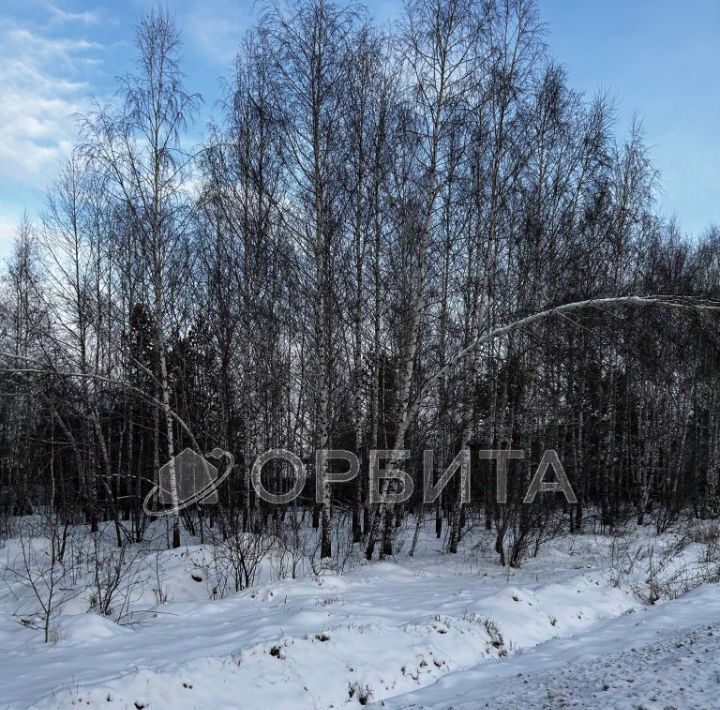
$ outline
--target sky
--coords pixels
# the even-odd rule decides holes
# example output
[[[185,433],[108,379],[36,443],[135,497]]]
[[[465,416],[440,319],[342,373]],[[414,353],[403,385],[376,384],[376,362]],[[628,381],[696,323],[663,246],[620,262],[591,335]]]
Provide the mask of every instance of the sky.
[[[567,69],[570,86],[590,97],[601,91],[615,99],[619,134],[624,135],[635,114],[642,120],[645,138],[662,179],[660,208],[667,217],[675,215],[683,231],[696,235],[720,219],[720,0],[537,0],[551,54]],[[0,0],[0,256],[8,255],[23,212],[36,219],[43,207],[44,195],[77,139],[74,116],[88,110],[90,95],[102,100],[113,95],[115,76],[132,69],[134,28],[138,18],[151,9],[155,0]],[[263,7],[262,0],[170,0],[164,3],[175,15],[183,33],[185,66],[188,88],[204,96],[201,124],[217,113],[223,77],[229,75],[233,58],[245,31],[253,25]],[[402,0],[371,0],[366,4],[380,23],[392,22],[402,11]]]

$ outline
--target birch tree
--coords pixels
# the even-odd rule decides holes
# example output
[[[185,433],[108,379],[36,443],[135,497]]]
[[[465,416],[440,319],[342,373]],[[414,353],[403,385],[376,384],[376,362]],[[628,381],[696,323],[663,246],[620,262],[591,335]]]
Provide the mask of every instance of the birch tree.
[[[178,509],[177,485],[173,463],[176,451],[167,356],[167,330],[173,307],[173,290],[177,287],[188,223],[188,203],[186,198],[190,175],[190,155],[182,149],[180,140],[188,122],[194,117],[200,96],[185,91],[179,62],[180,36],[172,18],[166,12],[156,12],[141,20],[136,31],[137,73],[123,76],[118,96],[120,107],[99,109],[83,121],[88,153],[106,172],[115,194],[129,214],[132,227],[127,236],[133,240],[139,266],[133,276],[139,280],[153,316],[158,363],[156,375],[163,414],[170,471],[168,485],[173,508]],[[180,546],[179,516],[172,516],[172,547]]]

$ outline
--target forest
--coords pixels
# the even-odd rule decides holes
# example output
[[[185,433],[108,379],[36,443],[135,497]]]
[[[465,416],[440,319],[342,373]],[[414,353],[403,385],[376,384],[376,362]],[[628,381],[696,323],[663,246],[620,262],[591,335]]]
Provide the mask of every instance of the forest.
[[[141,542],[155,519],[142,507],[161,466],[185,449],[230,452],[236,465],[211,505],[192,505],[159,517],[170,549],[191,538],[223,544],[240,560],[238,588],[248,585],[262,550],[278,543],[321,564],[340,565],[352,553],[368,560],[413,554],[422,529],[428,527],[451,555],[472,530],[489,532],[499,564],[518,568],[549,539],[590,529],[610,533],[632,521],[663,533],[680,520],[714,520],[720,513],[720,355],[716,304],[720,299],[720,226],[692,236],[657,208],[662,179],[653,165],[640,120],[623,127],[609,96],[574,91],[546,43],[546,29],[533,0],[410,0],[399,23],[383,28],[362,7],[303,0],[266,8],[256,26],[242,39],[214,118],[200,126],[202,98],[186,85],[181,31],[169,11],[157,10],[139,20],[132,69],[118,78],[116,96],[78,117],[79,143],[48,191],[42,215],[23,221],[1,277],[0,312],[0,533],[8,536],[21,516],[45,515],[59,541],[73,525],[110,529],[119,550]],[[249,476],[258,455],[282,448],[298,455],[308,474],[303,494],[284,506],[259,499]],[[370,451],[408,451],[400,467],[415,481],[413,497],[398,505],[370,497]],[[436,482],[461,450],[471,451],[471,500],[462,499],[463,479],[455,474],[432,505],[422,504],[424,450],[433,450]],[[572,505],[559,493],[540,493],[529,506],[522,501],[545,450],[556,451],[578,500]],[[344,463],[314,457],[325,449],[344,449],[358,456],[361,475],[345,483],[322,482]],[[505,502],[496,499],[496,463],[480,456],[487,449],[525,451],[525,459],[509,462]],[[267,490],[287,492],[295,481],[286,463],[274,459],[262,471]],[[381,492],[391,495],[398,481],[386,478]]]

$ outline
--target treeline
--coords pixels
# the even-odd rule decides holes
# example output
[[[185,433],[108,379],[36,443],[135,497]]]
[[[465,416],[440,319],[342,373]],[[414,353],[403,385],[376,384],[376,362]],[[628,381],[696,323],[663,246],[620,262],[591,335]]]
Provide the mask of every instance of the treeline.
[[[689,241],[654,205],[659,184],[638,126],[618,137],[610,100],[574,92],[543,43],[543,28],[532,0],[414,0],[390,33],[377,27],[363,9],[305,0],[268,11],[241,43],[221,114],[200,147],[187,143],[201,100],[183,85],[180,34],[171,17],[159,11],[139,22],[135,71],[120,78],[117,96],[80,119],[81,142],[51,191],[41,221],[23,224],[3,281],[0,387],[0,493],[4,515],[28,514],[41,505],[74,522],[114,521],[119,543],[141,540],[149,522],[141,506],[159,467],[188,445],[204,453],[217,446],[234,454],[238,470],[220,490],[219,506],[188,509],[172,521],[173,545],[179,545],[182,522],[193,532],[212,524],[226,536],[283,531],[307,514],[319,530],[320,556],[332,556],[338,520],[369,557],[394,553],[407,514],[431,517],[451,552],[474,523],[496,530],[500,561],[514,564],[557,529],[582,530],[588,510],[609,530],[633,516],[662,530],[687,511],[699,516],[716,516],[720,443],[717,319],[711,312],[621,305],[583,308],[483,339],[493,329],[558,304],[630,294],[674,294],[708,299],[718,295],[720,230]],[[497,503],[492,466],[473,457],[472,501],[462,506],[456,475],[432,510],[421,511],[423,449],[434,449],[438,477],[462,448],[524,449],[526,458],[510,465],[507,503]],[[285,508],[257,501],[247,475],[256,457],[269,448],[288,448],[307,462],[310,478],[304,496]],[[368,452],[372,449],[408,449],[416,494],[403,506],[368,504]],[[561,496],[541,495],[531,507],[520,503],[544,450],[556,449],[580,502],[569,507]],[[314,503],[315,450],[332,448],[353,450],[361,460],[361,476],[353,483],[325,486],[322,504]],[[267,465],[267,487],[287,491],[286,473]]]

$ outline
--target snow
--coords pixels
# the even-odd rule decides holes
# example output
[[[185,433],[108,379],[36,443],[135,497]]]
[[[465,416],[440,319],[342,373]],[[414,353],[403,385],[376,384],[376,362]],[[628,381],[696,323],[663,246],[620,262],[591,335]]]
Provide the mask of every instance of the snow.
[[[720,587],[702,582],[711,562],[705,542],[678,543],[677,533],[656,538],[643,528],[622,539],[591,535],[569,536],[549,543],[520,569],[499,568],[484,532],[467,540],[459,556],[442,554],[442,541],[424,535],[415,556],[368,564],[353,556],[344,573],[325,570],[294,579],[270,556],[258,570],[259,585],[215,599],[219,572],[209,546],[194,544],[170,552],[146,547],[131,560],[137,568],[125,587],[120,622],[88,612],[90,593],[76,591],[87,583],[87,569],[64,590],[69,599],[52,625],[52,643],[44,644],[42,632],[18,621],[32,619],[34,597],[3,566],[17,560],[19,541],[11,539],[0,552],[0,707],[213,708],[325,708],[385,703],[385,707],[536,707],[572,703],[587,707],[706,706],[720,666],[682,660],[712,658],[720,622]],[[673,674],[661,684],[656,679],[666,665]],[[87,550],[88,544],[79,532],[77,550]],[[681,700],[669,697],[681,686],[685,688]]]
[[[720,705],[720,590],[717,585],[705,585],[678,599],[644,609],[633,615],[612,620],[606,624],[565,639],[554,640],[533,648],[523,650],[501,663],[479,665],[473,670],[449,674],[430,687],[394,698],[384,703],[385,708],[452,708],[462,710],[481,708],[575,707],[588,708],[711,708]]]

